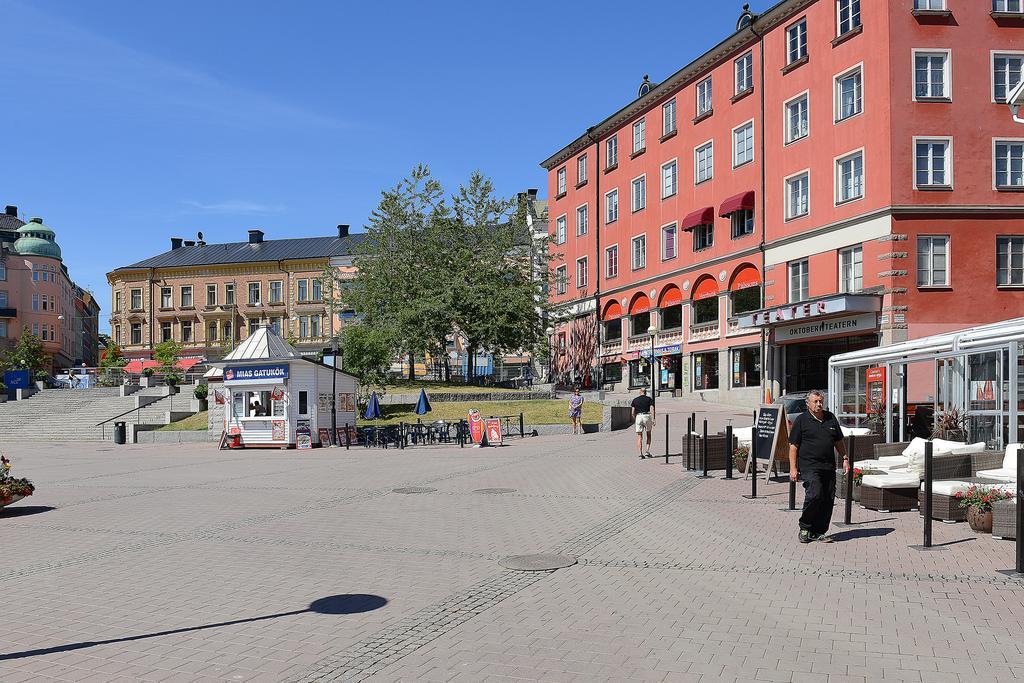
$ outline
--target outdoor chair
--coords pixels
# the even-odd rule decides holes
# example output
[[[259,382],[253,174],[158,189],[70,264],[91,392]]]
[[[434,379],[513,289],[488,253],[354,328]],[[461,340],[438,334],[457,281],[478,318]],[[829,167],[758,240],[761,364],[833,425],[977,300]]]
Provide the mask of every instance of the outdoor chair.
[[[728,448],[725,434],[708,435],[708,457],[707,470],[725,470],[727,466],[726,458],[731,457],[736,448],[737,440],[734,435],[733,442],[733,448]],[[693,435],[689,441],[689,445],[694,449],[688,452],[688,441],[684,436],[682,443],[682,454],[685,460],[690,463],[698,469],[703,468],[703,436]]]
[[[997,502],[993,504],[993,521],[992,534],[995,538],[1015,540],[1017,532],[1016,525],[1016,501],[1012,499]]]
[[[851,465],[859,461],[871,459],[875,456],[875,446],[883,440],[883,436],[876,434],[857,435],[854,440],[854,451],[849,453]],[[837,470],[842,468],[842,458],[836,450],[835,454]],[[848,436],[845,440],[848,448],[850,441]]]
[[[873,454],[876,459],[884,457],[897,456],[902,456],[903,452],[910,444],[910,442],[894,442],[892,443],[878,443],[873,445]]]
[[[1017,472],[1017,458],[1018,450],[1022,445],[1018,443],[1012,443],[1007,445],[1001,462],[1001,467],[990,469],[979,470],[976,476],[1001,482],[1016,482]]]

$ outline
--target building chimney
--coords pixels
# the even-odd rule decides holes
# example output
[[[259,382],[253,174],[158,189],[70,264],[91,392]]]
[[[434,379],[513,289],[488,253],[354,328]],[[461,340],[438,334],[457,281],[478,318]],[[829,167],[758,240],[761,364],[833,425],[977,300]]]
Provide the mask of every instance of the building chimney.
[[[531,188],[527,190],[527,194],[531,200],[536,200],[539,191],[540,190]]]
[[[248,240],[249,244],[261,244],[264,240],[264,234],[262,230],[256,229],[249,229],[248,232]]]
[[[183,240],[182,238],[172,237],[171,239],[170,237],[171,247],[172,250],[178,249],[182,247]]]
[[[183,242],[183,246],[188,247],[195,246],[195,243],[196,244],[194,240],[184,240]]]
[[[5,208],[5,215],[10,216],[17,217],[18,213],[17,206],[13,205],[7,205]]]
[[[349,236],[349,224],[337,224],[338,236],[340,238],[344,238]]]

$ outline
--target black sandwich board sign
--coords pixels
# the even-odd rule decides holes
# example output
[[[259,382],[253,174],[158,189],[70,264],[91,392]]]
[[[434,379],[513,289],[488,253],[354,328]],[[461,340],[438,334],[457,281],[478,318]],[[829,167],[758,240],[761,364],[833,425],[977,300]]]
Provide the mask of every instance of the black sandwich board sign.
[[[760,405],[752,432],[752,450],[750,462],[756,466],[759,462],[765,470],[765,480],[770,481],[775,459],[788,460],[789,447],[788,440],[788,427],[786,419],[785,408],[784,404]],[[748,473],[757,471],[748,466]]]

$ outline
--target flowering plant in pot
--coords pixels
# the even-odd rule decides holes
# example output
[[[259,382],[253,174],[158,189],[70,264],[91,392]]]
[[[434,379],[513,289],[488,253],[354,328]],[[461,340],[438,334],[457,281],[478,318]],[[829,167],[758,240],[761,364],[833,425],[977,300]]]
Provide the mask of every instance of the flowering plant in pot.
[[[967,519],[972,529],[984,533],[992,533],[992,507],[994,503],[1013,498],[1014,494],[994,486],[972,485],[965,491],[958,492],[953,495],[958,500],[960,508],[966,508],[968,512]]]
[[[746,464],[749,457],[749,448],[746,446],[739,446],[734,450],[733,457],[733,462],[738,472],[744,473],[746,469]]]
[[[22,478],[16,478],[10,475],[11,466],[11,461],[4,455],[0,453],[0,508],[25,497],[32,494],[35,488],[30,480]]]

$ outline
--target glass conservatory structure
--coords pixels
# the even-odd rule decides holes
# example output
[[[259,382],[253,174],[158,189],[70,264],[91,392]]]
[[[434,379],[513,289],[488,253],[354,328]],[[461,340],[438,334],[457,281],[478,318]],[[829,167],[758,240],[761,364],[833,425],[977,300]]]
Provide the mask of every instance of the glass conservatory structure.
[[[945,428],[954,430],[953,436],[971,443],[984,441],[989,449],[1003,448],[1009,442],[1024,442],[1024,317],[879,347],[835,355],[829,361],[829,407],[845,426],[868,426],[891,442],[907,441],[916,436],[928,436],[933,426],[941,422]]]

